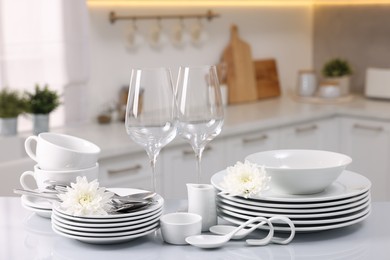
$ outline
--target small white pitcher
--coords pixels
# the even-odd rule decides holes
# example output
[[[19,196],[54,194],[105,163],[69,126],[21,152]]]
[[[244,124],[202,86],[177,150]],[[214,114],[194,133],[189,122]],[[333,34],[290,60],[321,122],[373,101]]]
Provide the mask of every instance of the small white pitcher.
[[[202,218],[202,231],[209,231],[209,228],[217,224],[217,220],[216,203],[215,199],[216,197],[216,193],[213,186],[209,184],[186,184],[188,193],[188,212],[200,215]]]

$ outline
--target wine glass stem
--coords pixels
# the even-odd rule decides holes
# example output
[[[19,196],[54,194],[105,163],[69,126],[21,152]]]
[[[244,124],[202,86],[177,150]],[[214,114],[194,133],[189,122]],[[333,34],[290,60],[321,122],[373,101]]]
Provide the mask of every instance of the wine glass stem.
[[[157,184],[157,180],[155,171],[155,167],[157,158],[157,154],[153,155],[152,155],[150,160],[150,164],[152,169],[152,188],[153,192],[157,192],[157,188],[156,190]]]
[[[202,173],[201,165],[201,161],[204,148],[201,148],[196,151],[195,150],[196,161],[197,177],[197,183],[200,184],[201,182],[201,171]]]

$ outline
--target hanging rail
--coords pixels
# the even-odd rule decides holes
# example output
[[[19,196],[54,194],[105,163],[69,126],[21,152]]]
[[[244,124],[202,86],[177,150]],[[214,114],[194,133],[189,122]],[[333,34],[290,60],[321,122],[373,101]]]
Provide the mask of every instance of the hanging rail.
[[[173,15],[153,15],[133,16],[121,16],[117,15],[114,11],[110,12],[109,16],[109,20],[112,24],[116,22],[118,20],[136,20],[155,19],[159,19],[157,20],[164,19],[177,19],[198,18],[205,18],[209,20],[210,21],[214,18],[216,18],[220,16],[219,14],[215,13],[211,10],[208,10],[206,14],[193,14]]]

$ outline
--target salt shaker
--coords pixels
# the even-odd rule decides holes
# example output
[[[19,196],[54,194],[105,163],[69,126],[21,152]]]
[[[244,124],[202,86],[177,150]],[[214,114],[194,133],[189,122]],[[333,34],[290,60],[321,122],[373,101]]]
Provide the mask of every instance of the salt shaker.
[[[316,76],[314,71],[310,70],[301,70],[303,71],[299,71],[297,91],[299,96],[309,97],[314,95],[317,88],[317,81]]]
[[[188,212],[197,214],[202,217],[202,231],[208,231],[210,227],[216,225],[217,223],[216,201],[215,200],[216,194],[213,186],[209,184],[187,184],[188,198]]]

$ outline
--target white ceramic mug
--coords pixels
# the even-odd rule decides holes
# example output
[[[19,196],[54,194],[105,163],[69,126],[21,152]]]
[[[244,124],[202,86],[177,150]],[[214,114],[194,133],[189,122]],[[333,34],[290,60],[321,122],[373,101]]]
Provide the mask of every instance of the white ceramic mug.
[[[168,243],[173,244],[179,245],[186,244],[185,238],[195,235],[201,235],[202,217],[196,214],[181,212],[173,213],[163,215],[160,219],[160,223],[161,233],[164,241]]]
[[[68,135],[53,133],[42,133],[37,136],[31,136],[26,139],[25,144],[25,149],[30,158],[37,162],[39,166],[42,170],[71,170],[84,169],[92,167],[97,163],[99,152],[100,154],[100,148],[94,144],[86,140]],[[32,151],[31,144],[33,141],[37,143],[35,152]]]
[[[37,165],[34,166],[34,171],[26,171],[21,175],[20,180],[21,186],[25,189],[33,190],[34,188],[29,186],[26,181],[29,176],[33,177],[39,189],[44,189],[48,184],[44,181],[50,180],[57,181],[63,183],[69,184],[76,181],[76,177],[81,176],[86,176],[88,181],[91,181],[95,179],[98,179],[99,167],[98,163],[96,163],[95,166],[86,169],[72,170],[53,171],[43,170]]]

